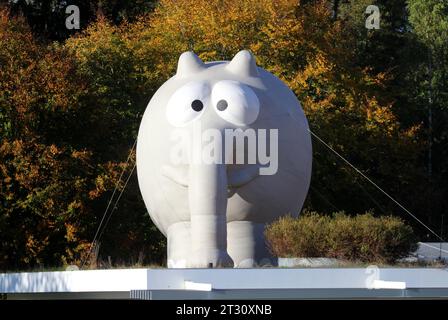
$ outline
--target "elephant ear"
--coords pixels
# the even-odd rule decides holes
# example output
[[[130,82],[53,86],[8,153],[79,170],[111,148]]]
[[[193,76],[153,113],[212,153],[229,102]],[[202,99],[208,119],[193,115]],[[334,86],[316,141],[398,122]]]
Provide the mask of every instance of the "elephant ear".
[[[251,53],[247,50],[243,50],[238,52],[226,67],[226,69],[235,74],[242,76],[252,77],[256,77],[259,75],[258,70],[255,59]]]
[[[201,59],[194,53],[190,51],[189,51],[182,53],[180,57],[179,57],[176,75],[181,76],[186,76],[194,74],[199,72],[205,69],[205,66]]]

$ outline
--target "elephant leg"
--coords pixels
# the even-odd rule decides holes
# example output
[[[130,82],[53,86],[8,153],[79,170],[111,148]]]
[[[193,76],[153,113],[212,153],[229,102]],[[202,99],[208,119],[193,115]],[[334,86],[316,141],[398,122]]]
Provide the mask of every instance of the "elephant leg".
[[[233,221],[227,223],[227,245],[229,254],[234,262],[236,268],[247,268],[269,266],[277,265],[277,259],[273,257],[269,252],[266,245],[264,235],[264,223],[257,223],[246,221]]]
[[[178,222],[170,226],[167,231],[167,242],[168,268],[187,268],[187,261],[191,253],[191,237],[190,222]]]

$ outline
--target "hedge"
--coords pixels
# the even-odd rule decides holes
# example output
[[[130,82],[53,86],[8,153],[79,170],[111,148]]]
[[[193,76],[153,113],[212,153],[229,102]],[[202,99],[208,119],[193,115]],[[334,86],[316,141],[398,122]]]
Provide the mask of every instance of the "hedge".
[[[265,232],[267,244],[272,254],[278,257],[325,257],[358,262],[375,262],[392,263],[396,260],[407,256],[418,247],[416,238],[411,227],[399,218],[391,216],[374,217],[371,212],[354,216],[349,216],[342,212],[335,213],[331,216],[326,216],[313,212],[305,212],[299,219],[289,216],[283,217],[267,226]]]

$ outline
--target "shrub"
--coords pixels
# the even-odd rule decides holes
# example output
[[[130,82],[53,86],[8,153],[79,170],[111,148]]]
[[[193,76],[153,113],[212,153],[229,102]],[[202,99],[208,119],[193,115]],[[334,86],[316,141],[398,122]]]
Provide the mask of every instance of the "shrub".
[[[396,217],[388,216],[376,218],[370,212],[352,217],[348,216],[342,212],[335,213],[332,217],[320,215],[314,212],[306,212],[298,220],[289,216],[283,217],[267,226],[265,232],[268,246],[272,254],[279,257],[328,257],[361,262],[380,262],[391,263],[398,259],[406,256],[412,251],[416,249],[416,240],[411,227]]]

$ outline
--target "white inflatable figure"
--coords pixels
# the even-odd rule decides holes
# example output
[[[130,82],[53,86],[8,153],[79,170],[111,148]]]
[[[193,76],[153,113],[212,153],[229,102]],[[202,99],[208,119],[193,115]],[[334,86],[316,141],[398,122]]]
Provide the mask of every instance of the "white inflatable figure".
[[[312,149],[307,120],[295,95],[281,80],[265,70],[256,66],[255,59],[249,51],[241,51],[230,61],[203,63],[193,52],[185,52],[180,56],[176,74],[161,86],[151,99],[143,116],[138,136],[137,151],[137,167],[140,190],[152,220],[168,239],[168,267],[252,267],[275,262],[267,251],[264,235],[265,225],[285,214],[299,215],[311,181]]]

